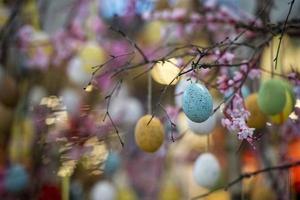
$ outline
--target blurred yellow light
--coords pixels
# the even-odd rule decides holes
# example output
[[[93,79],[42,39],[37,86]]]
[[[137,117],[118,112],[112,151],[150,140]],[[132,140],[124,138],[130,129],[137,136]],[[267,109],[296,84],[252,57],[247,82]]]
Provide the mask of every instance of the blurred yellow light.
[[[176,66],[178,62],[177,61],[175,58],[173,58],[163,62],[158,62],[158,63],[154,65],[153,69],[151,71],[152,78],[157,82],[164,85],[167,85],[171,83],[171,85],[175,85],[179,80],[179,78],[176,78],[180,72],[180,69]]]

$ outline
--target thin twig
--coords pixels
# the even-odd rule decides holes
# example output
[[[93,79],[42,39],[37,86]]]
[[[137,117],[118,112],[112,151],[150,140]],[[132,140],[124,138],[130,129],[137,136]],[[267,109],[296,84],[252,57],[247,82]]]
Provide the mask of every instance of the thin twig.
[[[255,171],[251,172],[243,173],[237,178],[230,182],[226,185],[221,187],[219,187],[201,195],[191,198],[191,200],[194,200],[203,198],[219,190],[227,190],[234,185],[240,182],[244,179],[247,179],[262,173],[265,173],[270,171],[279,170],[283,170],[295,167],[300,165],[300,160],[297,161],[281,165],[268,167]]]
[[[290,3],[289,11],[288,12],[287,16],[283,25],[283,30],[282,28],[281,34],[279,38],[279,42],[278,47],[276,53],[276,55],[273,61],[275,62],[275,69],[277,68],[278,58],[281,45],[282,41],[282,39],[286,30],[287,23],[293,7],[295,0],[292,0]]]

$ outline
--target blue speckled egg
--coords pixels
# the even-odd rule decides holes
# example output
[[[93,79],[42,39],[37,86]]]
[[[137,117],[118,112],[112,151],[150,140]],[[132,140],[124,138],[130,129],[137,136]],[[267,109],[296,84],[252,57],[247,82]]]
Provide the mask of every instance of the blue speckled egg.
[[[182,99],[182,107],[184,112],[189,119],[193,121],[198,123],[206,121],[211,115],[213,112],[213,100],[211,95],[205,86],[202,85],[197,83],[191,83],[191,84],[187,86],[186,90],[185,90]]]
[[[14,165],[7,171],[4,182],[5,189],[9,192],[16,193],[23,191],[26,187],[28,185],[29,179],[28,173],[25,170],[21,165]]]
[[[112,175],[119,169],[121,162],[121,160],[119,154],[116,152],[110,152],[108,156],[107,157],[106,162],[105,160],[104,173],[107,175]]]

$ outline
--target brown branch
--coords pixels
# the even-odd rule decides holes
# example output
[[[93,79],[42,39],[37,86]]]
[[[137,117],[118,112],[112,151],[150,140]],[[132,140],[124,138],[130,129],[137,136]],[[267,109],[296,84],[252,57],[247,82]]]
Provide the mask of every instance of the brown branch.
[[[281,165],[268,167],[255,171],[251,172],[243,173],[238,177],[224,186],[220,187],[219,187],[208,192],[192,198],[190,199],[193,200],[200,199],[210,195],[211,194],[219,190],[227,190],[234,185],[240,182],[244,179],[247,179],[262,173],[265,173],[270,171],[279,170],[284,170],[295,167],[300,165],[300,160],[297,161]]]
[[[281,34],[279,38],[279,42],[278,47],[276,53],[276,55],[274,59],[275,65],[275,69],[277,68],[278,58],[281,45],[282,41],[282,39],[286,30],[287,23],[293,7],[295,0],[292,0],[290,3],[290,5],[288,13],[284,23],[283,28],[281,32]]]

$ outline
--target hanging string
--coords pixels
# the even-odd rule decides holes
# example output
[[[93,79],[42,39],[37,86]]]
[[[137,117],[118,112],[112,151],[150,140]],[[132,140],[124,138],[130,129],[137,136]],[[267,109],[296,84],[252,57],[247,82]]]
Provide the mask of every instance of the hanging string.
[[[151,116],[152,112],[152,83],[151,70],[147,73],[148,77],[148,84],[147,82],[148,88],[148,92],[147,90],[148,94],[147,96],[148,106],[148,114],[150,114]]]
[[[273,49],[274,51],[273,47],[274,45],[273,44],[273,40],[271,40],[270,49],[270,55],[271,63],[270,61],[271,65],[270,63],[271,71],[271,78],[275,77],[274,76],[274,69],[273,54]]]

